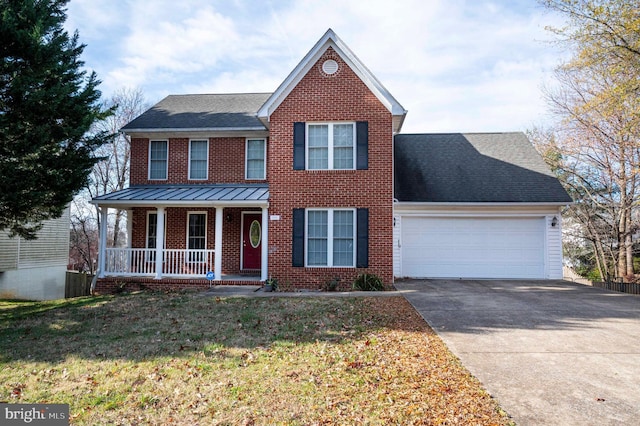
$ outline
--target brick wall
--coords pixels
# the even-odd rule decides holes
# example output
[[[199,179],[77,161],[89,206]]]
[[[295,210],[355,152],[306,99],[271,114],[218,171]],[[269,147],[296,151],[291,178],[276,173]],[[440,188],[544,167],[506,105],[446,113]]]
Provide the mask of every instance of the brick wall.
[[[189,138],[172,138],[168,139],[169,160],[167,180],[148,180],[149,138],[133,138],[131,142],[131,168],[130,179],[131,185],[154,184],[180,184],[245,183],[254,183],[261,182],[253,180],[245,181],[245,149],[246,139],[242,137],[209,138],[209,149],[208,180],[188,180],[189,156]]]
[[[358,274],[365,272],[378,274],[387,285],[393,281],[392,248],[393,204],[392,169],[393,150],[392,115],[358,77],[340,58],[333,50],[329,49],[310,70],[307,74],[273,113],[270,119],[270,140],[268,146],[268,158],[278,160],[267,163],[270,188],[270,215],[279,215],[281,220],[269,222],[269,272],[282,283],[300,287],[317,288],[334,277],[340,277],[344,285],[349,285]],[[306,208],[311,207],[338,207],[369,208],[369,269],[346,268],[314,268],[292,267],[292,212],[294,208]],[[331,171],[307,171],[293,170],[293,123],[312,121],[367,121],[369,125],[369,159],[368,170]],[[330,57],[339,63],[339,72],[327,77],[321,70],[322,63]]]
[[[164,278],[160,280],[156,280],[152,278],[128,277],[105,277],[97,280],[95,291],[96,294],[111,294],[123,291],[138,291],[143,290],[166,291],[199,290],[209,289],[213,285],[217,285],[221,283],[217,282],[210,282],[205,279],[180,279]],[[224,281],[223,285],[235,285],[254,286],[261,284],[255,281],[249,281],[237,280],[235,281]]]

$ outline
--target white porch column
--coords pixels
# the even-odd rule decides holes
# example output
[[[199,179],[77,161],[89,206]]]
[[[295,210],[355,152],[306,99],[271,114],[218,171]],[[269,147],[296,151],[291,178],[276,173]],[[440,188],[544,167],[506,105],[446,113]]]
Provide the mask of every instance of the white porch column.
[[[165,207],[157,207],[157,226],[155,262],[155,279],[162,279],[163,259],[163,251],[165,244],[164,240],[165,234]]]
[[[261,250],[261,280],[265,282],[268,278],[268,222],[269,224],[268,208],[264,207],[263,206],[262,210],[262,228],[261,243],[262,241]]]
[[[222,236],[223,230],[223,207],[215,207],[215,220],[214,243],[214,281],[222,281],[222,244],[223,240]]]
[[[99,248],[98,261],[99,278],[103,278],[105,275],[105,267],[106,245],[107,236],[108,220],[108,207],[105,206],[100,208],[101,219],[100,224]]]

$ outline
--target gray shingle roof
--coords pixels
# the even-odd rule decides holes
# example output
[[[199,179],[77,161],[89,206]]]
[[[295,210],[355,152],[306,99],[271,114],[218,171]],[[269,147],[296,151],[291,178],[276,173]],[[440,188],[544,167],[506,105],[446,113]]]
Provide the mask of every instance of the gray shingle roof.
[[[256,113],[269,97],[271,93],[247,93],[243,94],[220,94],[174,95],[168,96],[150,109],[123,127],[123,131],[164,129],[266,129],[261,121],[257,118]]]
[[[394,141],[395,166],[394,171],[395,198],[402,202],[454,202],[541,203],[570,203],[571,199],[524,134],[520,132],[511,133],[445,134],[396,134]]]
[[[183,204],[187,205],[202,204],[209,204],[213,202],[248,203],[255,203],[267,202],[269,198],[269,188],[267,184],[217,184],[211,185],[201,184],[199,185],[138,185],[93,198],[92,203],[102,205],[116,205],[169,204],[173,205]]]

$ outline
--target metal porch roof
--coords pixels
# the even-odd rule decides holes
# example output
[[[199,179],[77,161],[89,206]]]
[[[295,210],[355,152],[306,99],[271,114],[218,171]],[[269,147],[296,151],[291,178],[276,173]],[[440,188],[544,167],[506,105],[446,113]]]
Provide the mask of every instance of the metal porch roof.
[[[191,205],[210,206],[217,204],[246,206],[251,205],[267,205],[269,197],[269,189],[267,184],[215,184],[211,185],[199,184],[197,185],[146,185],[132,186],[126,189],[95,197],[91,200],[93,204],[109,206],[148,206],[152,205],[175,206],[187,206]]]

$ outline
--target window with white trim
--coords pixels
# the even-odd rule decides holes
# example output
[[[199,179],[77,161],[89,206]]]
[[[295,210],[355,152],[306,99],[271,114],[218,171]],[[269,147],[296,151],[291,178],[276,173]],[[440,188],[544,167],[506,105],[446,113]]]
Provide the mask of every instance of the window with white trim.
[[[155,249],[157,246],[157,213],[153,212],[147,212],[147,221],[146,244],[147,249]],[[147,255],[147,261],[155,261],[155,252],[149,252]],[[165,238],[166,236],[166,213],[165,215]],[[166,237],[164,240],[166,246]]]
[[[247,180],[262,180],[266,179],[266,139],[246,139],[246,165],[245,167]]]
[[[206,228],[207,217],[206,213],[200,212],[188,212],[187,247],[188,250],[206,250]],[[189,253],[189,262],[202,262],[205,260],[205,256],[204,252],[198,252],[194,253]]]
[[[307,226],[306,233],[306,266],[343,267],[354,267],[355,263],[356,216],[354,209],[306,209],[306,222]]]
[[[356,138],[355,131],[355,123],[307,123],[306,136],[307,161],[306,168],[309,170],[346,170],[355,169],[355,142]]]
[[[149,146],[149,180],[167,180],[168,164],[168,141],[164,140],[151,140]]]
[[[189,159],[189,180],[206,180],[208,176],[208,166],[209,140],[190,140]]]

